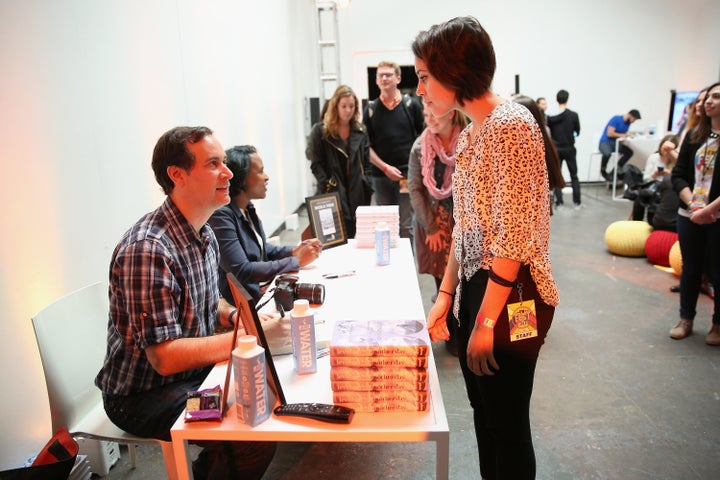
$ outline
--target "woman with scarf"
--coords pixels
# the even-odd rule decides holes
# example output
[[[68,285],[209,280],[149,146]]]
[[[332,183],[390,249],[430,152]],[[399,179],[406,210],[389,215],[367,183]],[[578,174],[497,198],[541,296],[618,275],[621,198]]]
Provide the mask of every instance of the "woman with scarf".
[[[426,128],[416,140],[411,150],[409,160],[408,183],[410,198],[414,213],[414,250],[418,265],[418,272],[432,275],[438,289],[442,280],[450,250],[453,225],[452,175],[455,169],[455,150],[459,133],[468,124],[464,114],[458,111],[450,112],[440,117],[435,116],[425,107],[424,112]],[[457,347],[454,333],[458,327],[454,316],[450,313],[446,319],[451,338],[446,343],[447,350],[457,357]]]

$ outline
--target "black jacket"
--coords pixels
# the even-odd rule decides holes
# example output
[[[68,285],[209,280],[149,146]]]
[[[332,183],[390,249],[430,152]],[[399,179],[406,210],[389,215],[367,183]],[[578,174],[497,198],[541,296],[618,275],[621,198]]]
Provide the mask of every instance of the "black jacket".
[[[704,139],[701,143],[691,143],[690,138],[692,131],[689,131],[681,146],[676,165],[673,169],[671,177],[673,188],[679,195],[683,188],[687,187],[692,191],[694,187],[695,179],[695,157],[697,150],[705,143]],[[716,199],[720,193],[720,169],[715,166],[713,173],[711,188],[709,194],[709,203]],[[685,208],[688,207],[680,200],[681,205]]]
[[[363,183],[363,174],[368,175],[370,166],[369,157],[369,140],[363,128],[356,125],[351,128],[346,151],[340,138],[327,137],[323,135],[323,122],[318,122],[313,126],[308,139],[306,154],[311,163],[310,168],[317,182],[317,195],[333,191],[338,192],[340,199],[340,206],[348,238],[354,237],[355,229],[355,211],[358,206],[366,204]]]

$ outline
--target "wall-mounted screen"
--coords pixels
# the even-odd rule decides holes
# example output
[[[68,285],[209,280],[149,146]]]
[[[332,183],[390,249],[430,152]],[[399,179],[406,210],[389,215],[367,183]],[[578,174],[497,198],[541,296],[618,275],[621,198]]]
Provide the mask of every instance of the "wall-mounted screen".
[[[670,107],[668,125],[668,130],[674,133],[678,133],[687,120],[688,111],[687,110],[689,106],[697,97],[700,90],[684,91],[671,90]]]

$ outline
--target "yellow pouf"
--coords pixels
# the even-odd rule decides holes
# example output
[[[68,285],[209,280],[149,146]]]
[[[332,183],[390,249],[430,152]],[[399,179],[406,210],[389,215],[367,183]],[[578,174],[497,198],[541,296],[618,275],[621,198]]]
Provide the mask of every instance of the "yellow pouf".
[[[676,241],[672,246],[669,253],[669,262],[676,276],[680,276],[682,269],[682,259],[679,241]]]
[[[645,255],[644,247],[646,242],[652,231],[652,227],[646,221],[638,221],[625,220],[614,222],[608,226],[605,232],[605,240],[609,251],[614,254],[623,256],[634,257],[641,257]]]

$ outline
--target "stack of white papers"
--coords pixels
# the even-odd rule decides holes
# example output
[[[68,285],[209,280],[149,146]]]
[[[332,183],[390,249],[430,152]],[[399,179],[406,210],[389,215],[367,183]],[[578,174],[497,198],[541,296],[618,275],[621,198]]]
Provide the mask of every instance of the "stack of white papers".
[[[385,206],[359,206],[356,210],[356,233],[355,238],[357,246],[361,248],[373,248],[375,245],[375,230],[378,222],[385,222],[390,229],[391,237],[391,247],[397,247],[399,243],[399,207],[396,205],[387,205]]]

